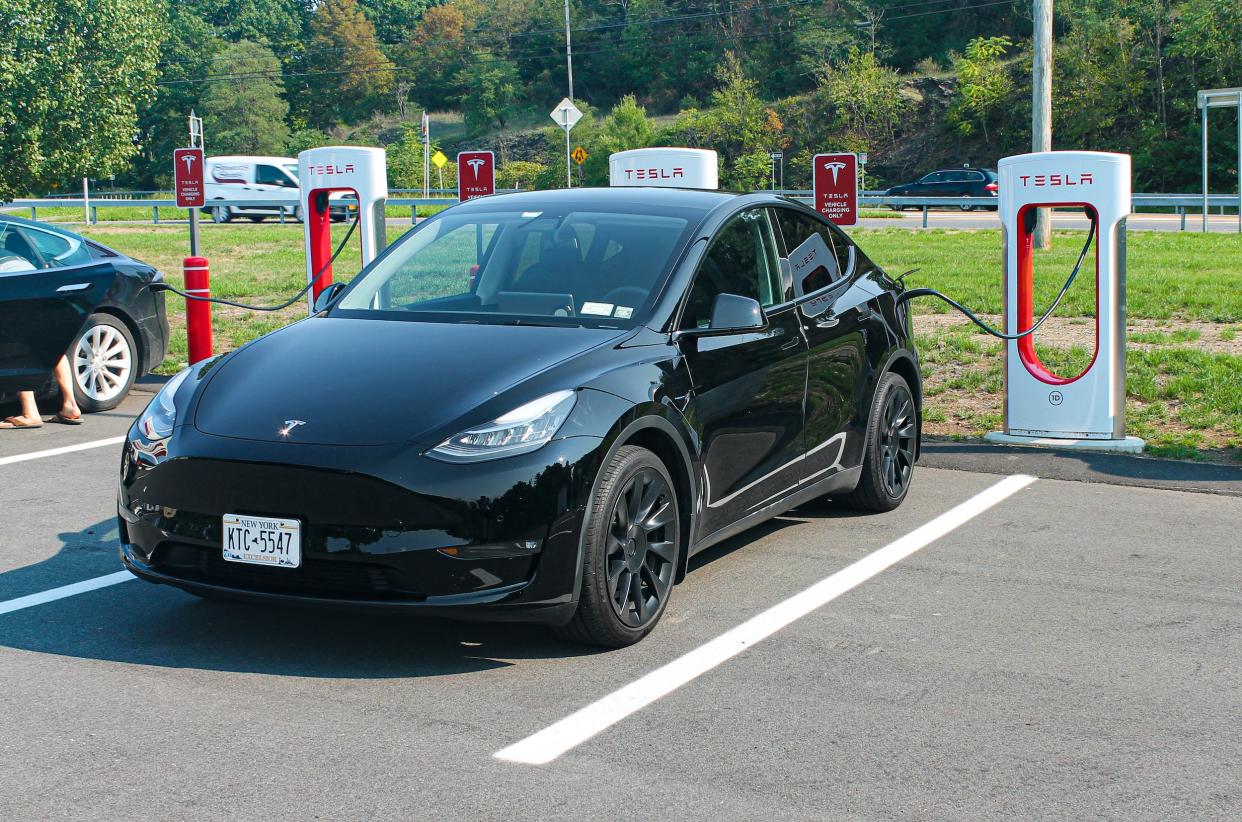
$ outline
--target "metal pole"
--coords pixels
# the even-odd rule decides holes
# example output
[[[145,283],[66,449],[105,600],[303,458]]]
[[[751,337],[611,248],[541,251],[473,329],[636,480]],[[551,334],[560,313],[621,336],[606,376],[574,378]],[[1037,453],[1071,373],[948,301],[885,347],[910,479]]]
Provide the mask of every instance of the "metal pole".
[[[566,167],[567,178],[566,176],[566,188],[572,187],[571,168],[570,137],[570,128],[568,124],[568,119],[566,114],[565,135]]]
[[[1208,216],[1209,212],[1208,197],[1208,134],[1207,130],[1208,116],[1207,100],[1201,99],[1201,122],[1202,144],[1201,150],[1202,160],[1202,232],[1208,232]]]
[[[566,49],[568,87],[568,97],[572,103],[574,100],[573,79],[572,66],[572,54],[569,0],[565,0],[564,5]]]
[[[1238,232],[1242,234],[1242,90],[1237,95],[1237,113],[1238,163],[1236,167],[1238,175]]]
[[[189,215],[190,239],[190,252],[189,256],[194,257],[200,256],[199,249],[199,210],[196,208],[189,208]]]
[[[1053,0],[1034,0],[1033,14],[1032,115],[1032,151],[1037,152],[1051,151],[1052,147],[1051,121],[1052,81],[1052,44]],[[1037,211],[1038,220],[1034,234],[1034,247],[1042,249],[1051,247],[1051,210],[1042,208]]]

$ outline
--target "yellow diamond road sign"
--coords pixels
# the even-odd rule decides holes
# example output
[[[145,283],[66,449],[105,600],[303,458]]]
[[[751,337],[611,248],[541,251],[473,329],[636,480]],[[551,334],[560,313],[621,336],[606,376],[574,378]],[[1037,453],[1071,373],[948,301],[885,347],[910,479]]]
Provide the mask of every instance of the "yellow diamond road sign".
[[[447,155],[438,150],[432,155],[431,159],[432,163],[438,168],[443,168],[448,161]]]
[[[572,159],[579,165],[583,164],[588,157],[588,153],[579,145],[571,154]]]

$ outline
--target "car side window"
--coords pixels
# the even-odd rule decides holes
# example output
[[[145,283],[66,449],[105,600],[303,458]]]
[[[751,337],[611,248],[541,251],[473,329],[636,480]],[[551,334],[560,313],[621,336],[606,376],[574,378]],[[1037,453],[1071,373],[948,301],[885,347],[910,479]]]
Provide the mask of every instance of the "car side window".
[[[36,270],[42,266],[42,262],[27,238],[11,224],[2,224],[0,228],[0,275],[28,272]]]
[[[928,174],[918,182],[926,184],[942,182],[944,175],[939,172],[934,172]]]
[[[43,258],[44,266],[48,268],[68,267],[90,263],[92,256],[85,243],[77,239],[36,229],[26,228],[24,232]]]
[[[837,229],[809,215],[786,208],[777,210],[779,223],[788,253],[788,259],[793,275],[795,297],[799,297],[829,287],[852,273],[855,262],[852,243]]]
[[[718,233],[698,269],[680,323],[682,329],[705,328],[710,325],[711,311],[716,295],[726,293],[749,297],[767,307],[784,301],[779,264],[775,254],[774,238],[766,209],[756,207],[732,218]]]
[[[273,185],[283,187],[294,187],[294,183],[290,179],[286,173],[282,170],[270,165],[262,164],[258,164],[255,170],[255,183],[260,184]]]

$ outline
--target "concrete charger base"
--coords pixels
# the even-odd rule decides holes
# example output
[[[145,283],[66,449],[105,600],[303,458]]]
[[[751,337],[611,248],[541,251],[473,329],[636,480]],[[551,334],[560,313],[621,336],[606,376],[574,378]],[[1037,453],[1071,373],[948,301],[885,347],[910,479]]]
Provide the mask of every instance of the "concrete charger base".
[[[1091,451],[1125,453],[1141,453],[1146,443],[1142,438],[1131,436],[1120,439],[1079,439],[1012,435],[1001,432],[991,432],[984,435],[985,441],[998,444],[1042,448],[1051,448],[1078,451]]]

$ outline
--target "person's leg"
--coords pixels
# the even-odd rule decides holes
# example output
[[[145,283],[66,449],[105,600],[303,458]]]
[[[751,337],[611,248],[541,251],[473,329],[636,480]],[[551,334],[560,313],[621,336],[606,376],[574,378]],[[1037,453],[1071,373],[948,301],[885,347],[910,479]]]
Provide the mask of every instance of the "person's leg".
[[[62,356],[55,369],[55,378],[61,394],[61,409],[58,415],[61,419],[68,421],[81,420],[82,412],[76,401],[72,379],[72,374],[67,356]]]
[[[38,427],[42,425],[42,421],[33,392],[24,391],[19,393],[21,408],[20,414],[9,417],[0,422],[0,427],[8,429]]]

